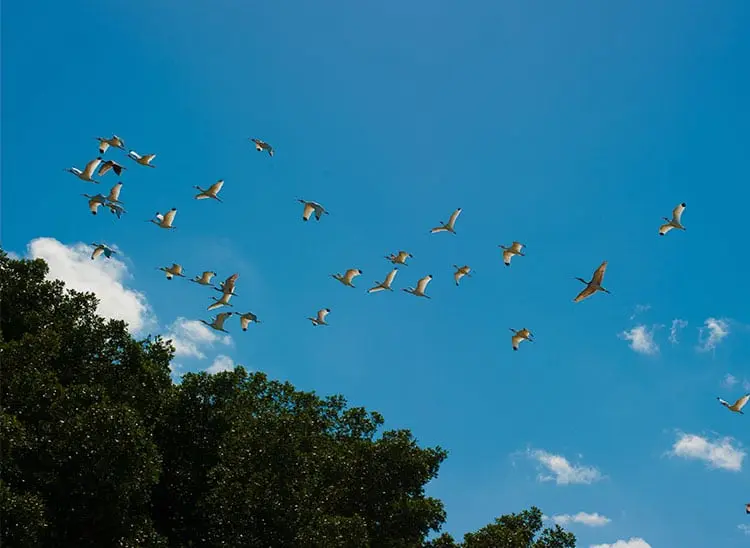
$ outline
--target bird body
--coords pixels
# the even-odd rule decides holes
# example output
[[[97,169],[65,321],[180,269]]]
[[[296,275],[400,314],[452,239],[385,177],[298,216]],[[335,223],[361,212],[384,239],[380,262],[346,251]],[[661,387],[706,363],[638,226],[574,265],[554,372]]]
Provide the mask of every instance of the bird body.
[[[328,325],[325,319],[327,315],[332,311],[327,308],[318,311],[316,317],[312,317],[306,318],[312,322],[313,326]]]
[[[230,333],[224,328],[224,324],[227,319],[235,313],[231,312],[221,312],[215,317],[211,323],[205,322],[207,321],[200,319],[201,323],[205,324],[215,330],[227,333]]]
[[[408,266],[406,262],[407,258],[413,258],[412,254],[405,251],[398,251],[398,253],[385,256],[385,258],[394,264]]]
[[[221,190],[224,184],[224,180],[219,180],[207,189],[203,189],[199,186],[193,186],[200,191],[194,198],[200,200],[203,199],[214,199],[220,202],[222,201],[218,196],[219,191]]]
[[[217,274],[212,271],[204,271],[200,276],[196,276],[196,278],[189,280],[192,282],[207,286],[211,285],[211,279]]]
[[[381,291],[386,290],[393,291],[392,286],[393,280],[398,272],[398,268],[393,268],[391,272],[389,272],[383,282],[375,282],[376,285],[368,290],[368,293],[372,293]]]
[[[114,135],[110,138],[106,138],[98,137],[95,139],[99,141],[99,153],[103,155],[107,151],[110,146],[124,150],[125,150],[124,141],[116,135]]]
[[[114,254],[116,254],[116,252],[107,246],[103,244],[95,243],[90,244],[94,247],[91,257],[91,261],[102,255],[103,253],[105,257],[109,259]]]
[[[720,404],[728,408],[730,411],[735,412],[741,414],[745,414],[742,410],[747,403],[750,398],[750,394],[746,394],[738,399],[734,404],[730,404],[726,401],[718,397],[717,398]]]
[[[426,287],[429,284],[433,277],[431,274],[419,279],[415,288],[404,288],[403,291],[407,292],[419,297],[424,297],[429,299],[430,297],[425,294]]]
[[[162,215],[161,213],[157,212],[154,219],[148,220],[161,228],[168,229],[173,229],[177,228],[173,226],[173,222],[177,212],[177,208],[173,208]]]
[[[511,260],[514,255],[525,256],[521,251],[524,245],[519,242],[514,241],[510,247],[506,247],[502,245],[497,246],[503,249],[503,261],[506,266],[510,266]]]
[[[101,157],[97,157],[87,163],[83,170],[81,170],[75,167],[72,167],[64,170],[75,175],[80,179],[84,181],[98,184],[99,182],[93,179],[93,175],[96,169],[103,159]]]
[[[529,330],[525,328],[519,330],[515,330],[511,328],[510,331],[514,334],[511,339],[513,351],[517,351],[519,348],[519,346],[522,341],[527,340],[533,343],[533,336]]]
[[[169,281],[175,276],[181,277],[185,277],[183,273],[183,267],[177,263],[173,263],[170,267],[160,267],[157,269],[166,273],[166,277]]]
[[[274,153],[273,147],[267,143],[259,139],[251,138],[250,140],[254,143],[257,151],[260,152],[264,150],[267,151],[270,157],[273,157]]]
[[[111,170],[118,176],[120,176],[123,170],[127,169],[118,163],[112,160],[107,160],[102,162],[99,168],[98,173],[99,176],[102,176]]]
[[[356,277],[362,274],[362,270],[355,268],[346,271],[342,277],[339,273],[330,275],[335,279],[339,281],[343,284],[350,287],[356,287],[352,284],[352,280]]]
[[[573,302],[579,302],[599,291],[611,293],[601,285],[602,280],[607,267],[608,262],[604,260],[594,273],[591,281],[587,282],[581,278],[574,278],[586,284],[586,287],[574,298]]]
[[[687,230],[681,223],[681,216],[683,212],[686,207],[686,203],[681,203],[676,206],[673,210],[671,219],[665,217],[662,219],[668,222],[660,226],[659,233],[662,237],[663,236],[672,229]]]
[[[298,202],[304,204],[303,215],[302,217],[303,221],[308,221],[313,213],[314,211],[316,220],[319,221],[323,214],[328,214],[328,213],[323,206],[315,202],[303,200],[304,199],[297,199]]]
[[[153,168],[157,166],[150,164],[156,156],[156,154],[147,154],[143,156],[132,150],[128,152],[128,157],[135,161],[139,164],[144,166]]]
[[[456,270],[454,274],[454,280],[457,287],[461,278],[465,276],[471,277],[470,273],[471,269],[468,265],[461,266],[453,265]]]
[[[249,324],[253,322],[257,323],[261,323],[257,316],[251,312],[241,315],[240,318],[241,327],[243,331],[247,331]]]
[[[447,223],[440,222],[440,226],[431,229],[431,233],[445,232],[449,232],[455,235],[455,225],[456,221],[462,210],[462,208],[457,208],[451,215]]]

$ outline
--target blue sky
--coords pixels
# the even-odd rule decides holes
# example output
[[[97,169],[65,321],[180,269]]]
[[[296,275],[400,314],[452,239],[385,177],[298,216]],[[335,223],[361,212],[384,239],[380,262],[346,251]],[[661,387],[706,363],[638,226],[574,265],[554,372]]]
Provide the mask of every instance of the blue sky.
[[[451,453],[428,492],[446,501],[447,530],[459,537],[502,514],[538,504],[548,516],[588,514],[567,525],[585,547],[641,538],[616,547],[746,547],[749,537],[748,419],[718,406],[716,395],[733,401],[750,388],[750,296],[744,214],[735,207],[750,200],[748,163],[750,3],[707,0],[549,3],[542,7],[523,2],[436,3],[268,2],[155,2],[95,3],[72,0],[62,3],[6,3],[2,20],[2,237],[6,250],[49,258],[55,273],[77,287],[99,290],[104,313],[132,320],[136,334],[172,332],[180,341],[179,367],[186,372],[236,362],[322,394],[343,393],[351,403],[383,412],[389,427],[410,427],[422,444],[440,444]],[[107,173],[98,189],[62,171],[97,156],[95,137],[115,133],[140,154],[156,153],[155,170],[138,166],[113,149],[105,154],[126,164],[121,197],[128,212],[119,222],[107,212],[91,217],[80,193],[107,189],[119,179]],[[263,322],[244,332],[230,319],[226,341],[197,328],[214,291],[180,280],[166,281],[156,267],[180,262],[189,275],[215,269],[222,278],[239,271],[234,311],[254,311]],[[415,255],[395,278],[395,293],[364,293],[391,268],[383,256],[401,248]],[[573,276],[588,278],[603,259],[609,261],[604,286],[613,291],[576,304],[570,301],[582,287]],[[658,237],[659,220],[684,200],[686,230]],[[320,202],[332,213],[320,222],[302,223],[298,197]],[[82,245],[96,240],[118,246],[118,259],[89,261]],[[205,186],[224,178],[223,203],[193,200],[193,185]],[[177,206],[176,231],[165,231],[142,221]],[[504,268],[497,245],[524,242],[527,254]],[[427,301],[401,292],[425,274],[434,274]],[[512,352],[509,328],[529,327],[537,341]],[[461,206],[456,236],[427,232]],[[350,290],[329,277],[354,266],[365,271]],[[314,328],[304,319],[323,307],[331,308],[329,328]],[[451,264],[469,264],[476,272],[455,288]],[[277,149],[273,158],[255,151],[248,137],[264,138]],[[683,325],[671,343],[671,326]]]

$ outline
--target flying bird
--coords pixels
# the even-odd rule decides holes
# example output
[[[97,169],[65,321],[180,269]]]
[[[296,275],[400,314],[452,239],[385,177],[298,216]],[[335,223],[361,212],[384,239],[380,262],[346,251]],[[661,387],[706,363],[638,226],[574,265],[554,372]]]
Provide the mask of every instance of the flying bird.
[[[352,284],[352,280],[356,277],[362,274],[362,270],[355,268],[346,271],[344,275],[336,274],[330,275],[335,279],[341,282],[341,283],[350,287],[356,287]]]
[[[257,316],[251,312],[241,315],[240,318],[241,327],[243,331],[247,331],[249,324],[253,322],[257,323],[261,323]]]
[[[440,226],[431,229],[432,234],[440,232],[449,232],[455,235],[456,233],[454,228],[456,221],[462,210],[462,208],[457,208],[451,215],[447,223],[440,222]]]
[[[216,316],[211,323],[209,323],[201,319],[200,321],[204,324],[210,327],[215,330],[227,333],[230,333],[223,327],[225,322],[228,318],[234,314],[233,312],[223,312],[216,315]]]
[[[529,330],[525,328],[519,330],[515,330],[511,328],[510,331],[514,333],[511,340],[513,350],[516,351],[519,349],[519,346],[522,341],[527,340],[534,343],[533,336]]]
[[[413,258],[413,255],[405,251],[400,251],[396,254],[391,254],[384,257],[392,263],[395,264],[408,266],[407,263],[407,258]]]
[[[200,200],[203,199],[214,199],[220,202],[222,201],[218,196],[218,194],[222,188],[224,184],[224,180],[219,180],[208,188],[204,190],[199,186],[193,186],[200,191],[194,198]]]
[[[419,297],[424,297],[429,299],[430,297],[425,294],[426,287],[429,284],[433,277],[432,275],[428,275],[418,280],[416,288],[404,288],[403,291],[407,292]]]
[[[102,176],[111,170],[118,176],[120,176],[123,170],[128,169],[113,160],[107,160],[102,162],[99,168],[98,173],[99,176]]]
[[[95,259],[101,255],[104,254],[105,257],[109,259],[114,254],[117,252],[103,244],[97,243],[90,244],[95,248],[92,253],[91,260]]]
[[[504,250],[502,255],[505,266],[510,266],[511,260],[514,255],[525,256],[521,251],[524,245],[519,242],[514,241],[510,247],[508,247],[501,245],[497,246]]]
[[[177,212],[177,208],[173,208],[167,212],[163,215],[156,211],[155,218],[147,221],[155,224],[161,228],[168,229],[173,229],[177,228],[173,226],[173,222]]]
[[[720,404],[726,407],[731,411],[741,414],[745,414],[742,410],[747,403],[750,398],[750,394],[746,394],[738,399],[735,403],[730,405],[728,402],[718,397],[717,398]]]
[[[160,267],[157,269],[166,273],[166,278],[169,280],[173,279],[174,276],[181,277],[185,277],[183,273],[183,267],[177,263],[173,263],[170,267]]]
[[[611,292],[601,286],[602,280],[607,267],[607,261],[604,261],[597,269],[594,273],[591,281],[587,282],[583,279],[578,277],[574,278],[587,285],[587,286],[572,300],[577,303],[592,295],[598,291],[602,291],[609,294]]]
[[[683,212],[686,207],[686,203],[681,203],[674,208],[672,214],[672,219],[666,218],[668,217],[663,217],[663,220],[668,221],[664,224],[660,226],[659,233],[662,237],[663,236],[672,229],[687,230],[681,223],[681,217]]]
[[[315,217],[318,222],[324,214],[329,214],[329,212],[325,210],[323,206],[315,202],[308,201],[301,199],[297,199],[298,202],[304,204],[303,215],[302,217],[303,221],[308,221],[313,212],[315,213]]]
[[[374,282],[376,285],[368,290],[368,293],[372,293],[381,291],[386,290],[393,291],[392,287],[392,283],[395,277],[398,272],[398,268],[393,268],[387,275],[384,281],[380,282],[376,281]]]
[[[113,186],[110,190],[109,194],[106,198],[107,201],[113,203],[121,203],[119,199],[120,194],[123,183],[119,182]]]
[[[90,212],[94,215],[97,215],[97,211],[99,207],[106,204],[106,197],[101,194],[99,194],[92,196],[88,194],[81,194],[88,199],[88,204]]]
[[[151,163],[156,156],[156,154],[147,154],[143,156],[132,150],[128,152],[128,157],[132,159],[141,165],[148,167],[154,168],[157,167],[151,164]]]
[[[271,158],[274,154],[274,148],[267,143],[258,139],[252,138],[249,140],[254,143],[257,151],[260,152],[266,150]]]
[[[84,181],[98,184],[99,182],[93,179],[94,172],[99,164],[101,163],[102,159],[101,157],[97,157],[87,163],[83,170],[78,169],[77,167],[71,167],[64,170],[75,175],[80,179]]]
[[[326,316],[332,311],[327,308],[317,311],[317,317],[313,318],[313,317],[306,318],[312,322],[313,326],[325,325],[329,325],[325,320]]]
[[[232,293],[222,293],[222,296],[219,298],[213,297],[210,298],[217,302],[210,305],[207,309],[209,311],[219,308],[223,306],[233,306],[229,302],[233,295]]]
[[[107,138],[97,137],[96,140],[99,141],[99,153],[103,155],[107,151],[110,146],[121,149],[121,150],[125,150],[124,142],[121,138],[114,134],[111,138]]]
[[[220,286],[218,288],[214,287],[214,289],[223,293],[227,293],[232,295],[237,296],[234,290],[236,285],[236,281],[239,277],[239,273],[235,273],[227,278],[224,282],[220,282]]]
[[[466,276],[471,277],[470,273],[471,269],[468,265],[461,266],[453,265],[456,270],[454,274],[454,278],[456,286],[459,286],[459,282],[462,277]]]
[[[212,278],[218,274],[212,271],[205,271],[199,276],[197,276],[189,281],[203,285],[210,286]]]

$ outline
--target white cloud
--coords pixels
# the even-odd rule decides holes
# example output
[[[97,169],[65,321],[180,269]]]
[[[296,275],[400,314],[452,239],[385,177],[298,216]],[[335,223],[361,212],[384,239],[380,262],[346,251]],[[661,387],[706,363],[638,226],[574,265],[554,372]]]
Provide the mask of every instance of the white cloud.
[[[743,379],[742,385],[744,390],[746,391],[750,391],[750,381],[744,380]]]
[[[634,310],[629,319],[634,320],[638,315],[647,311],[651,309],[651,305],[647,304],[643,305],[639,304],[637,304],[634,309]]]
[[[622,339],[629,341],[629,347],[636,352],[648,355],[653,355],[659,352],[659,347],[654,340],[653,335],[653,328],[650,332],[645,325],[638,325],[629,330],[624,331],[618,335]]]
[[[722,382],[722,385],[728,388],[730,388],[737,384],[739,380],[731,374],[727,373],[724,378]]]
[[[750,537],[750,525],[744,524],[740,524],[737,526],[743,533],[744,531],[745,535],[749,535]]]
[[[735,447],[731,442],[735,441],[731,437],[717,438],[714,442],[697,435],[680,433],[670,452],[671,455],[689,459],[703,460],[709,468],[717,468],[732,471],[741,471],[742,463],[746,453],[739,444]]]
[[[717,345],[725,338],[729,335],[729,325],[727,321],[711,317],[705,320],[704,327],[699,328],[699,351],[707,351],[714,350]]]
[[[677,335],[679,330],[684,328],[688,325],[687,321],[679,319],[674,319],[670,328],[669,342],[673,344],[677,344],[678,340]]]
[[[6,251],[6,253],[9,259],[16,260],[20,260],[21,258],[19,255],[12,251]]]
[[[171,339],[175,349],[175,356],[180,357],[203,359],[206,357],[202,350],[212,347],[218,342],[226,345],[230,345],[232,341],[231,336],[220,336],[213,330],[198,320],[189,320],[183,317],[179,317],[167,328],[167,334],[163,337],[166,339]]]
[[[114,256],[108,260],[102,256],[95,260],[91,260],[92,247],[80,242],[68,247],[54,238],[43,237],[32,240],[27,247],[27,256],[31,258],[40,258],[45,260],[49,267],[49,278],[62,280],[67,288],[95,293],[99,301],[97,313],[104,317],[127,321],[131,333],[139,334],[156,325],[156,319],[145,295],[141,292],[125,287],[125,280],[133,279],[126,264]]]
[[[528,456],[536,460],[552,474],[546,475],[540,474],[538,477],[539,481],[555,481],[557,485],[580,484],[590,484],[603,478],[601,474],[595,467],[573,465],[564,457],[560,455],[555,455],[542,450],[528,450]]]
[[[229,356],[223,355],[218,355],[214,360],[212,364],[206,369],[206,373],[213,374],[226,371],[230,371],[234,370],[235,366],[235,362]]]
[[[650,544],[645,541],[643,538],[633,537],[628,540],[618,540],[614,543],[608,544],[603,544],[591,545],[590,548],[652,548]]]
[[[601,527],[612,521],[611,519],[597,513],[592,514],[584,512],[580,512],[574,515],[566,514],[560,514],[549,517],[547,516],[542,517],[547,520],[552,521],[558,525],[565,526],[571,523],[578,523],[592,527]]]

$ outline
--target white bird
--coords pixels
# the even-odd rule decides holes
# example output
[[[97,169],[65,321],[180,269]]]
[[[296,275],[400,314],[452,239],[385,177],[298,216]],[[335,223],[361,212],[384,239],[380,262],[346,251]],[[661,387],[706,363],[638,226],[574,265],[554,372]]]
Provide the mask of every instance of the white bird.
[[[98,165],[101,163],[102,159],[101,157],[97,157],[86,164],[86,165],[83,171],[75,167],[64,169],[66,171],[75,175],[80,179],[87,182],[97,183],[99,182],[93,179],[93,175]]]
[[[103,161],[98,171],[98,175],[102,176],[111,170],[118,176],[120,176],[123,170],[128,169],[113,160],[107,160]]]
[[[329,325],[325,320],[326,316],[332,311],[327,308],[318,311],[316,319],[312,317],[306,318],[312,322],[313,326],[325,325]]]
[[[98,194],[93,196],[86,194],[81,194],[88,199],[88,206],[90,211],[93,215],[97,215],[97,211],[99,207],[106,204],[106,197],[101,194]]]
[[[352,280],[356,277],[362,274],[362,270],[355,268],[346,271],[342,277],[339,273],[330,275],[335,279],[341,282],[341,283],[350,287],[356,287],[352,285]]]
[[[114,135],[110,138],[97,137],[96,140],[99,141],[99,152],[103,155],[107,151],[110,146],[124,150],[125,150],[124,141],[116,135]]]
[[[750,398],[750,394],[746,394],[738,399],[735,403],[730,405],[728,402],[718,397],[717,398],[720,404],[726,407],[731,411],[742,414],[745,414],[742,410],[747,403]]]
[[[432,275],[428,275],[418,280],[416,288],[404,288],[403,291],[407,292],[419,297],[424,297],[429,299],[430,297],[425,294],[425,291],[427,286],[433,278]]]
[[[471,277],[470,273],[471,269],[468,265],[461,266],[453,265],[456,270],[454,274],[454,280],[457,287],[461,278],[465,276]]]
[[[267,143],[261,140],[254,138],[249,139],[255,144],[256,150],[260,152],[264,150],[268,152],[269,156],[273,157],[274,153],[273,147]]]
[[[175,276],[181,277],[185,277],[183,273],[183,267],[177,263],[173,263],[170,267],[160,267],[157,269],[166,273],[166,277],[169,281]]]
[[[151,219],[147,221],[155,224],[161,228],[170,229],[175,229],[176,227],[172,226],[177,210],[176,208],[173,208],[167,212],[163,215],[157,211],[155,215],[155,219]]]
[[[251,312],[241,315],[240,318],[241,327],[243,331],[247,331],[249,324],[253,322],[257,323],[261,323],[257,316]]]
[[[607,267],[607,261],[604,261],[597,269],[594,273],[591,281],[587,282],[583,279],[578,277],[574,278],[587,285],[573,300],[575,302],[579,302],[592,295],[598,291],[602,291],[606,293],[611,293],[601,285],[602,280]]]
[[[213,297],[210,298],[217,302],[210,305],[207,309],[209,311],[216,309],[222,306],[232,306],[229,301],[233,297],[232,293],[222,293],[222,296],[219,298]]]
[[[189,280],[192,282],[207,286],[211,285],[211,279],[218,274],[212,271],[205,271],[199,276],[194,277],[196,278]]]
[[[398,272],[398,268],[393,268],[387,275],[383,282],[374,281],[376,285],[368,290],[368,293],[372,293],[381,291],[386,290],[393,291],[392,287],[392,283],[395,277]]]
[[[223,328],[224,324],[227,319],[235,313],[231,312],[223,312],[218,314],[217,314],[211,323],[209,323],[201,319],[201,322],[215,330],[224,332],[229,333],[228,331]]]
[[[109,208],[111,212],[111,213],[116,214],[118,219],[121,218],[121,214],[126,212],[122,206],[116,203],[108,202],[108,203],[104,205]]]
[[[128,157],[129,157],[141,165],[153,168],[157,166],[150,164],[156,156],[156,154],[147,154],[143,156],[132,150],[128,152]]]
[[[101,255],[104,254],[105,257],[109,259],[114,254],[117,252],[107,246],[103,244],[95,243],[90,244],[96,248],[92,251],[91,260],[95,259]]]
[[[107,201],[113,203],[121,203],[119,199],[120,194],[123,183],[119,182],[113,186],[110,190],[109,194],[106,198]]]
[[[448,222],[444,223],[440,220],[440,226],[431,229],[431,233],[445,232],[449,232],[455,235],[456,233],[454,229],[456,221],[462,210],[462,208],[457,208],[451,215]]]
[[[214,289],[223,293],[227,293],[232,295],[237,296],[234,290],[236,285],[236,281],[239,277],[239,273],[235,273],[227,278],[224,282],[221,282],[219,288],[214,287]]]
[[[315,202],[308,201],[301,199],[297,199],[298,202],[304,204],[303,215],[302,217],[303,221],[308,221],[313,212],[315,213],[315,217],[318,222],[324,214],[329,214],[329,212],[325,210],[323,206]]]
[[[413,258],[413,255],[405,251],[400,251],[396,254],[391,254],[384,257],[389,261],[394,264],[398,264],[408,266],[406,262],[407,258]]]
[[[497,246],[504,250],[502,255],[505,266],[510,266],[513,255],[526,256],[521,250],[525,246],[519,242],[514,241],[510,247],[506,247],[502,245]]]
[[[673,229],[686,230],[686,229],[681,223],[681,216],[683,212],[686,207],[686,203],[681,203],[674,208],[672,214],[672,219],[664,217],[662,218],[668,222],[660,226],[659,233],[662,236],[668,232]]]
[[[516,351],[519,349],[519,345],[522,341],[527,340],[534,343],[531,332],[528,329],[524,328],[520,330],[515,330],[511,328],[510,331],[514,333],[511,340],[513,350]]]
[[[203,199],[214,199],[220,202],[222,201],[218,196],[218,194],[222,188],[224,184],[224,180],[219,180],[207,189],[203,189],[199,186],[193,186],[200,191],[194,198],[200,200]]]

